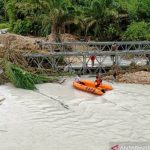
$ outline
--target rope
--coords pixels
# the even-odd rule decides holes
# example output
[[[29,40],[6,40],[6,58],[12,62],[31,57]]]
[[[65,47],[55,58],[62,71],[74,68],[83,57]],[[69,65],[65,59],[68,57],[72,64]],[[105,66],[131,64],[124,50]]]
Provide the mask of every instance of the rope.
[[[48,98],[57,102],[63,107],[66,109],[69,109],[69,106],[65,104],[61,101],[51,96],[45,95],[47,94],[42,93],[38,90],[39,91],[35,91],[35,92],[44,96]]]

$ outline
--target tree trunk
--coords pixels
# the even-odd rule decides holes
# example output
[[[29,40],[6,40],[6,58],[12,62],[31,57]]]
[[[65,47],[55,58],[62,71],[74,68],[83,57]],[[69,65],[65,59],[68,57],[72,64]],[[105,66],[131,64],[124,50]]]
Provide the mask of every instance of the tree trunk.
[[[57,32],[57,27],[56,23],[53,23],[51,27],[51,34],[52,42],[57,42],[57,34],[56,36]]]
[[[60,26],[60,31],[63,35],[65,32],[65,24],[62,24],[61,28]]]
[[[57,27],[56,23],[53,23],[51,27],[51,34],[56,34],[57,32]]]

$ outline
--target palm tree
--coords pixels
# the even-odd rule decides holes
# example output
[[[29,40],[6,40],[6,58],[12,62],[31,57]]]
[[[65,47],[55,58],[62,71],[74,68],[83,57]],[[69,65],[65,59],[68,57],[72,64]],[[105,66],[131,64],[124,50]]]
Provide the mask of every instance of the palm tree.
[[[94,29],[95,36],[101,35],[101,30],[107,26],[108,22],[110,22],[112,18],[116,18],[118,17],[118,13],[113,7],[113,1],[111,0],[93,0],[91,3],[91,7],[85,9],[88,9],[85,12],[85,21],[87,22],[86,33],[87,33],[92,26]]]
[[[64,27],[64,22],[68,22],[66,21],[71,20],[72,16],[73,13],[71,11],[73,7],[72,6],[70,0],[42,0],[44,1],[36,0],[32,0],[35,2],[39,4],[43,10],[43,11],[40,16],[42,17],[44,23],[45,21],[46,25],[49,21],[51,24],[51,34],[55,35],[54,36],[54,40],[55,39],[57,34],[62,31],[62,27]]]

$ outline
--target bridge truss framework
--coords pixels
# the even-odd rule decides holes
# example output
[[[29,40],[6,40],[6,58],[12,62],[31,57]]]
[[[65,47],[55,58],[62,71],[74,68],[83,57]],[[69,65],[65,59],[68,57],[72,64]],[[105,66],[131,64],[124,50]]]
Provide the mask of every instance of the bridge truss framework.
[[[29,53],[25,54],[25,56],[30,64],[34,64],[37,68],[49,69],[51,68],[56,71],[58,72],[63,71],[67,71],[71,72],[73,71],[77,71],[83,74],[90,73],[90,74],[100,72],[106,72],[107,67],[108,68],[112,68],[114,65],[120,68],[127,66],[128,66],[132,63],[144,65],[149,65],[150,63],[150,41],[140,41],[136,42],[115,42],[118,46],[118,50],[114,51],[111,50],[111,46],[114,42],[74,42],[58,43],[54,43],[42,42],[42,49],[48,49],[48,53],[44,54],[34,53]],[[91,62],[90,56],[96,56],[95,63],[93,66]],[[112,58],[116,61],[112,61],[111,59]]]

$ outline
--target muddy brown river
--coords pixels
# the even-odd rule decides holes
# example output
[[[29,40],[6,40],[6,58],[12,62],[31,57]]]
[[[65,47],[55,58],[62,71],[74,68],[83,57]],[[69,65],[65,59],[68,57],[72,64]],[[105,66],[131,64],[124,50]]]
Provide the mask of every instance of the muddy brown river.
[[[102,96],[98,96],[77,90],[72,87],[72,79],[67,79],[65,83],[61,84],[52,83],[37,85],[38,91],[33,91],[14,88],[11,84],[0,86],[0,96],[6,99],[0,102],[0,150],[108,150],[109,144],[110,142],[143,141],[150,141],[150,85],[129,84],[111,83],[115,90],[109,91]]]

